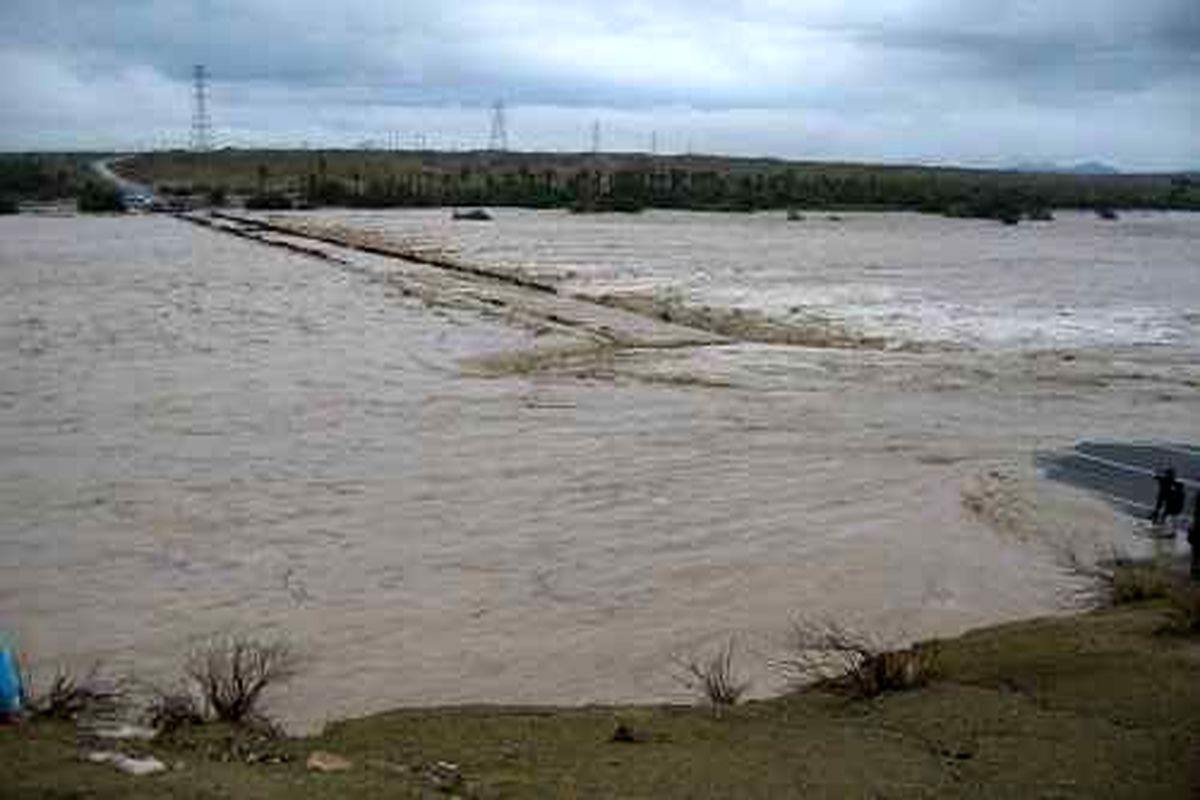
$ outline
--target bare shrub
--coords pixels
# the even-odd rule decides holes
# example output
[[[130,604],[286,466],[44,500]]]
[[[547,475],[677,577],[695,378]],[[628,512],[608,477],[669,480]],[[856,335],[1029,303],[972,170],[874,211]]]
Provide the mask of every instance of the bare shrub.
[[[196,685],[210,712],[217,720],[236,723],[248,721],[257,715],[257,707],[264,690],[274,684],[283,682],[294,676],[299,660],[290,645],[282,640],[261,640],[239,635],[222,635],[211,639],[192,651],[185,666],[185,673]]]
[[[798,621],[793,623],[786,656],[775,661],[776,668],[783,672],[796,688],[817,685],[844,690],[857,697],[874,697],[884,692],[910,689],[927,684],[937,674],[939,654],[935,643],[921,643],[906,649],[886,649],[872,638],[831,621],[817,622]]]
[[[719,713],[721,708],[736,705],[750,686],[750,682],[738,679],[734,666],[735,641],[732,637],[711,656],[676,657],[674,661],[680,670],[678,680],[690,689],[698,693]]]
[[[72,720],[99,703],[112,703],[120,691],[117,687],[101,689],[102,684],[97,678],[101,664],[96,663],[81,677],[68,667],[60,665],[56,669],[50,682],[43,688],[36,688],[36,679],[30,669],[18,660],[18,667],[22,692],[22,705],[32,716],[47,719]]]
[[[74,719],[86,706],[86,697],[80,688],[76,677],[69,671],[61,667],[55,674],[49,686],[39,695],[32,698],[31,711],[38,716],[59,719]]]
[[[147,712],[149,725],[165,733],[170,733],[186,727],[202,724],[204,720],[202,702],[191,692],[186,689],[170,690],[156,688]]]

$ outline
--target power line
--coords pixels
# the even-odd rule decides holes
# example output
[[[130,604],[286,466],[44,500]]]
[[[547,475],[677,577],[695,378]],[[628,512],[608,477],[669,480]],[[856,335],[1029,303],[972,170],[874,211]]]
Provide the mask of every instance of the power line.
[[[492,107],[491,126],[489,141],[489,150],[503,152],[508,150],[508,136],[505,107],[502,100],[497,100]]]
[[[191,130],[191,150],[198,152],[208,152],[212,147],[212,126],[208,108],[208,76],[204,65],[198,64],[193,67],[193,108]]]

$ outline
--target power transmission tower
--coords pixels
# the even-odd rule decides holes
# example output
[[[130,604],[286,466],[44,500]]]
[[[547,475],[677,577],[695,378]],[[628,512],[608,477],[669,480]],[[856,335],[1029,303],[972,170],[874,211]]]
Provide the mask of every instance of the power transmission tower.
[[[492,107],[491,128],[489,142],[489,150],[503,152],[508,150],[508,137],[505,108],[503,100],[497,100]]]
[[[205,66],[201,64],[194,67],[193,72],[193,107],[191,131],[191,150],[198,152],[208,152],[212,147],[212,127],[208,109],[208,78]]]
[[[601,133],[599,119],[593,122],[591,133],[591,149],[592,153],[599,153],[601,145]]]

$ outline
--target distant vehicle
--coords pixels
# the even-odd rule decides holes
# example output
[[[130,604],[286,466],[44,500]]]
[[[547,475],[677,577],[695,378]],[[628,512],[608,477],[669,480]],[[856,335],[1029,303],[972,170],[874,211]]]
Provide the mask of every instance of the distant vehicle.
[[[485,209],[478,208],[467,210],[455,210],[452,215],[454,220],[485,221],[491,221],[493,218]]]
[[[140,192],[130,192],[123,195],[123,199],[127,207],[133,209],[149,209],[153,204],[153,198],[147,194]]]

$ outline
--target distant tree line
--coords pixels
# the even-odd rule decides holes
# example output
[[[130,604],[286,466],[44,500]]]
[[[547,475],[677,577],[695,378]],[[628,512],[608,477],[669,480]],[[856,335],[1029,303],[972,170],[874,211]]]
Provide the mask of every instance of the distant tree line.
[[[83,185],[76,197],[76,206],[79,211],[95,213],[122,212],[126,211],[126,205],[123,195],[115,186],[95,180],[88,180]]]
[[[48,202],[73,199],[81,212],[114,212],[126,210],[124,199],[115,186],[101,180],[94,174],[88,164],[100,155],[83,153],[28,153],[24,154],[0,154],[0,214],[18,213],[20,201]]]
[[[1178,208],[1200,210],[1200,185],[1183,176],[1165,189],[1142,190],[1113,183],[1097,186],[1081,180],[1001,181],[988,177],[947,179],[934,174],[895,176],[873,174],[837,176],[788,170],[772,173],[734,173],[713,169],[704,170],[627,168],[608,170],[583,168],[566,175],[556,170],[474,170],[465,166],[455,173],[419,170],[398,173],[353,175],[350,180],[332,178],[317,171],[307,173],[295,199],[304,206],[328,205],[370,208],[461,205],[516,206],[539,208],[565,207],[580,212],[633,212],[651,208],[747,212],[794,207],[821,209],[908,209],[951,216],[993,218],[1011,223],[1022,218],[1047,219],[1053,208]]]
[[[11,154],[0,154],[0,212],[15,213],[18,200],[49,201],[74,197],[80,188],[79,172],[78,167],[70,158],[57,155]]]
[[[636,211],[647,208],[737,211],[790,208],[835,209],[904,209],[958,216],[1002,219],[1047,218],[1053,208],[1200,209],[1200,182],[1193,174],[1101,176],[799,162],[705,157],[592,154],[402,153],[345,151],[229,151],[215,154],[151,154],[135,159],[130,176],[178,191],[224,189],[244,197],[248,206],[263,208],[337,206],[368,208],[447,206],[519,206],[537,208],[570,208],[577,211]]]

